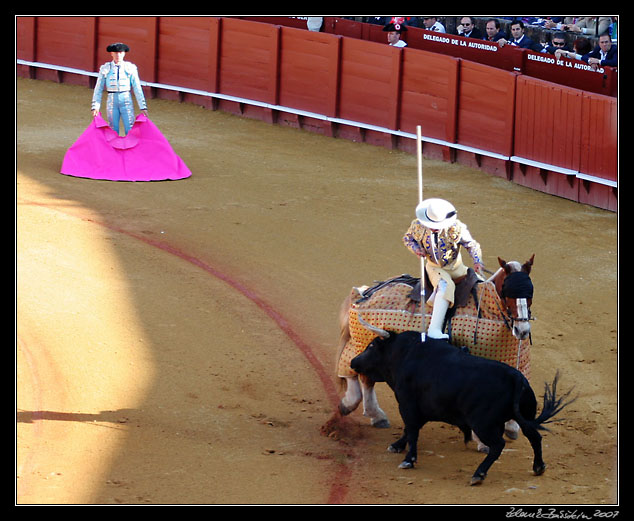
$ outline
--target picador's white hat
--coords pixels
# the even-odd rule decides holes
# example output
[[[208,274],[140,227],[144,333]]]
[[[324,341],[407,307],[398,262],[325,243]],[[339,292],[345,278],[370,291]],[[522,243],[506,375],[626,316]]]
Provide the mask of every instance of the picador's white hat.
[[[457,216],[457,212],[455,208],[452,204],[445,200],[437,198],[430,198],[419,203],[416,209],[416,217],[423,225],[433,229],[442,229],[447,228],[455,223]]]

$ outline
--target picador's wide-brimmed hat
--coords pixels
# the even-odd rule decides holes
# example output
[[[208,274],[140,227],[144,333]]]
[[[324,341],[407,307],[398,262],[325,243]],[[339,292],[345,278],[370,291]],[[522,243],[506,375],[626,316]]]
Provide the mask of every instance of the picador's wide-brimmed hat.
[[[405,19],[402,17],[394,17],[390,22],[383,27],[383,31],[390,32],[396,32],[401,33],[408,30],[405,24]]]
[[[129,46],[123,43],[117,42],[118,43],[113,43],[107,46],[107,52],[129,52],[130,50]]]
[[[416,208],[416,216],[420,223],[432,229],[444,229],[450,227],[456,222],[457,216],[457,212],[454,206],[446,200],[437,198],[431,198],[422,201]]]

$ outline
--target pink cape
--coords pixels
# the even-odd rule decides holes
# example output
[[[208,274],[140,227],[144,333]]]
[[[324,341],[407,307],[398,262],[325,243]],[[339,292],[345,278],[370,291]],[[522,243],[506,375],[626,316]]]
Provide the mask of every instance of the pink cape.
[[[143,181],[176,180],[191,177],[191,172],[179,156],[175,154],[169,143],[156,126],[143,114],[138,115],[132,128],[126,136],[122,137],[109,127],[101,115],[97,114],[89,126],[68,150],[65,155],[61,169],[62,174],[79,177],[103,180],[122,181]]]

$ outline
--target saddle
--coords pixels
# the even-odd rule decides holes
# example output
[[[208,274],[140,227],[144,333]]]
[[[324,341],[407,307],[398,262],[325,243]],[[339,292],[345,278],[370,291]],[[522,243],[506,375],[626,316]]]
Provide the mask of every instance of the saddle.
[[[420,303],[421,299],[421,279],[407,274],[403,274],[384,281],[375,281],[374,285],[364,290],[360,299],[357,300],[357,304],[368,299],[375,293],[383,288],[392,284],[405,284],[413,288],[408,297],[416,303]],[[459,278],[454,281],[456,287],[454,295],[454,302],[453,309],[465,306],[468,302],[470,296],[474,294],[476,284],[482,281],[472,268],[468,268],[467,274]],[[426,273],[425,274],[425,295],[431,295],[433,291],[433,287]]]

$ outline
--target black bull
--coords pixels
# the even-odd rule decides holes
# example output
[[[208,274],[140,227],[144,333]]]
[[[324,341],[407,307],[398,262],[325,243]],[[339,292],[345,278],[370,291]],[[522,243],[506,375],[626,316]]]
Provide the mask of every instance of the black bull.
[[[465,435],[465,442],[470,440],[472,430],[490,450],[473,475],[471,484],[481,484],[494,461],[498,459],[505,445],[503,435],[505,422],[514,419],[530,442],[534,452],[533,470],[537,476],[545,471],[546,466],[542,458],[541,436],[538,430],[547,430],[544,426],[570,402],[562,403],[569,393],[558,399],[556,395],[557,374],[551,386],[546,384],[542,410],[538,418],[536,397],[527,380],[518,370],[500,362],[470,355],[443,340],[427,339],[422,343],[420,332],[411,331],[375,339],[365,351],[352,360],[351,368],[377,382],[385,381],[395,393],[404,426],[404,436],[389,447],[390,452],[402,452],[409,444],[409,449],[400,468],[411,468],[417,458],[417,442],[420,429],[429,421],[439,421],[458,426]]]

